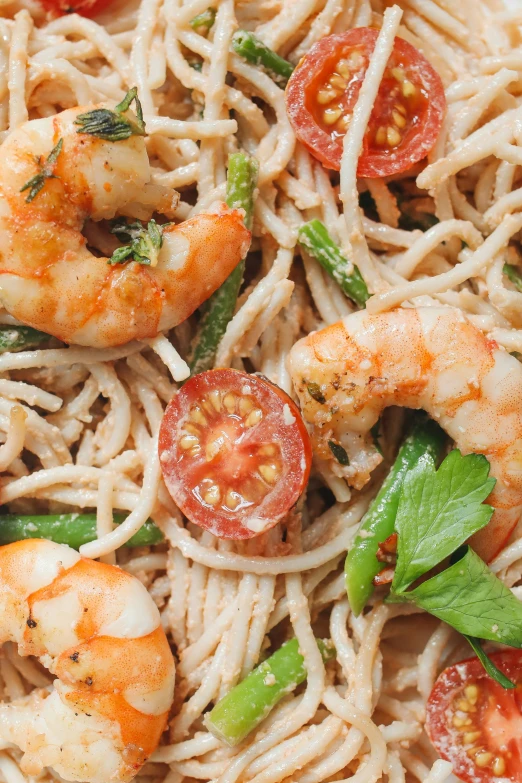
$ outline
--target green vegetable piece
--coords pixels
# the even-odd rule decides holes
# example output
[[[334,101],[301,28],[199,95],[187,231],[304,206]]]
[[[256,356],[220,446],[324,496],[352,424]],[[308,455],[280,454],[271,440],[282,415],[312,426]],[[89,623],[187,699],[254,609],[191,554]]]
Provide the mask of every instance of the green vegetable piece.
[[[249,63],[261,68],[267,73],[278,86],[284,88],[293,72],[294,66],[268,47],[258,38],[250,32],[243,30],[239,30],[233,35],[231,44],[234,52],[243,58]]]
[[[208,300],[199,328],[192,359],[190,363],[191,376],[210,369],[213,365],[217,348],[234,313],[244,271],[244,259],[237,266],[221,286]],[[230,208],[243,209],[245,212],[244,223],[250,229],[252,225],[255,187],[257,182],[258,162],[243,153],[230,154],[227,181],[227,203]]]
[[[503,271],[504,273],[517,289],[520,292],[522,292],[522,269],[519,267],[506,263],[505,263],[503,267]]]
[[[96,539],[96,515],[87,513],[55,515],[35,515],[21,516],[10,514],[0,516],[0,544],[7,544],[26,539],[41,538],[67,545],[77,550],[84,544]],[[150,546],[164,541],[162,532],[151,520],[147,520],[137,533],[124,545],[127,547]],[[119,525],[125,520],[126,515],[114,513],[113,522]]]
[[[307,674],[304,664],[304,659],[299,650],[298,640],[294,638],[286,643],[255,669],[248,676],[221,699],[205,717],[205,725],[214,735],[230,746],[236,746],[265,719],[272,709],[285,695],[293,690],[306,679]],[[334,656],[335,652],[330,642],[316,641],[325,662]]]
[[[324,404],[326,401],[326,399],[320,388],[319,384],[315,382],[311,382],[307,384],[307,390],[310,396],[315,400],[321,404]]]
[[[163,243],[163,232],[164,226],[157,224],[154,218],[150,220],[146,228],[138,221],[129,224],[125,218],[118,218],[113,223],[110,231],[117,236],[120,240],[128,243],[115,250],[107,263],[111,265],[134,261],[143,265],[157,265],[158,255]]]
[[[301,226],[298,233],[298,241],[320,264],[334,281],[338,284],[346,296],[362,309],[370,296],[365,282],[356,266],[350,265],[346,258],[331,238],[325,225],[317,218]]]
[[[359,530],[352,547],[348,553],[345,564],[345,579],[349,603],[355,615],[359,615],[373,592],[373,580],[383,567],[376,557],[379,544],[387,539],[394,531],[395,520],[403,483],[408,472],[427,454],[435,461],[442,451],[445,435],[438,425],[423,414],[417,414],[414,426],[399,450],[394,464],[361,522]]]
[[[35,159],[39,172],[27,182],[23,186],[20,191],[30,190],[25,200],[29,204],[38,194],[43,188],[47,180],[58,178],[54,173],[55,165],[63,147],[63,140],[61,137],[43,162],[42,156],[37,156]]]
[[[488,675],[506,689],[515,689],[517,685],[507,678],[502,671],[499,670],[483,650],[480,639],[463,634],[464,636],[472,648],[479,659]]]
[[[112,110],[104,108],[97,109],[78,115],[74,123],[79,126],[77,133],[91,135],[104,140],[115,142],[126,139],[133,135],[144,136],[146,133],[141,104],[137,95],[137,88],[135,87],[128,91],[123,100]],[[136,114],[136,120],[124,115],[135,100]]]
[[[429,612],[465,635],[497,642],[519,648],[522,647],[522,604],[489,568],[472,549],[466,546],[464,556],[445,570],[426,581],[413,590],[406,592],[390,594],[388,602],[413,602],[416,606]]]
[[[444,460],[437,471],[431,457],[418,462],[404,479],[395,525],[398,536],[398,558],[392,588],[396,592],[402,592],[417,579],[448,557],[474,533],[486,526],[493,513],[493,509],[483,503],[494,487],[496,480],[488,477],[490,466],[486,458],[479,454],[462,455],[456,448]]]
[[[6,352],[15,352],[35,348],[50,339],[49,335],[34,329],[30,327],[14,325],[0,325],[0,354]]]
[[[195,31],[200,33],[209,31],[214,24],[216,16],[216,12],[214,8],[208,8],[207,10],[197,15],[190,21],[190,25]]]
[[[328,445],[333,455],[337,462],[343,466],[349,466],[350,462],[348,455],[344,447],[332,440],[328,440]]]

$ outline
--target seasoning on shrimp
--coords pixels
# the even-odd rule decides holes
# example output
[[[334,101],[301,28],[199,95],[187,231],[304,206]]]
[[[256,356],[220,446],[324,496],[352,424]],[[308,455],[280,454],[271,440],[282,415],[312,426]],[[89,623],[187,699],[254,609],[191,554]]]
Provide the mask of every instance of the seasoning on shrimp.
[[[156,605],[141,582],[118,568],[86,559],[69,547],[34,538],[0,547],[0,642],[17,642],[19,655],[33,655],[57,677],[52,688],[35,690],[29,696],[7,704],[0,704],[0,739],[23,750],[21,768],[29,776],[37,775],[48,766],[66,780],[94,783],[125,783],[133,778],[159,743],[173,698],[175,666]]]
[[[494,342],[489,340],[456,309],[427,307],[402,309],[375,315],[362,311],[305,338],[295,345],[290,354],[291,373],[305,419],[314,425],[313,439],[316,453],[330,464],[333,472],[360,488],[368,481],[370,473],[383,459],[372,443],[370,431],[385,407],[395,405],[424,410],[438,422],[463,453],[481,453],[487,457],[497,484],[487,501],[496,510],[487,528],[473,536],[473,546],[485,560],[490,561],[503,546],[519,519],[522,509],[522,425],[520,415],[522,403],[522,365]],[[350,459],[350,465],[341,465],[333,456],[327,443],[333,439],[344,447]],[[325,403],[320,404],[308,393],[311,383],[321,388]]]
[[[247,253],[251,234],[244,226],[242,212],[220,204],[178,225],[170,223],[150,234],[151,220],[145,244],[153,246],[155,263],[148,267],[132,253],[119,253],[117,264],[92,254],[81,231],[86,220],[112,219],[116,216],[148,221],[154,211],[173,219],[178,198],[176,191],[151,183],[151,169],[143,136],[133,134],[111,141],[77,130],[78,118],[103,110],[103,106],[70,109],[52,117],[29,121],[13,131],[0,148],[0,191],[1,279],[0,302],[10,314],[23,323],[70,343],[102,348],[154,336],[182,322],[214,292]],[[137,231],[134,222],[127,233]]]

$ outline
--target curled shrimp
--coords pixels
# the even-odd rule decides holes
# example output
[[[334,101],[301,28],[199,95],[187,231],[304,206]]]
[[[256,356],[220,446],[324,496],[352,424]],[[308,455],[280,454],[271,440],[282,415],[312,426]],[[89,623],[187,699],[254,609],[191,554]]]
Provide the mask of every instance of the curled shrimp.
[[[203,213],[178,225],[170,224],[163,228],[162,247],[155,252],[153,265],[146,266],[130,258],[110,265],[106,257],[97,257],[89,248],[82,230],[87,219],[96,221],[122,216],[145,219],[155,211],[172,218],[177,202],[177,192],[150,183],[151,171],[144,139],[138,135],[112,142],[82,132],[74,121],[98,107],[69,109],[52,117],[29,121],[10,134],[0,149],[0,303],[18,320],[67,342],[100,348],[151,337],[182,322],[217,289],[247,252],[251,233],[243,226],[243,213],[220,204],[215,211]]]
[[[482,453],[489,461],[497,484],[487,501],[496,509],[489,525],[473,537],[472,545],[487,562],[498,553],[520,519],[522,507],[522,366],[519,361],[483,335],[457,308],[424,307],[399,309],[376,315],[363,311],[352,314],[340,321],[299,341],[292,349],[289,360],[291,376],[306,420],[312,424],[315,450],[319,457],[328,461],[333,471],[358,489],[368,481],[371,470],[383,460],[371,441],[370,431],[385,407],[392,405],[424,410],[441,425],[463,453]],[[328,441],[342,445],[347,452],[351,464],[342,467],[334,458]]]
[[[36,775],[45,767],[51,767],[65,779],[98,783],[130,781],[156,747],[164,729],[173,697],[174,679],[174,661],[161,624],[157,607],[141,582],[118,568],[83,558],[69,547],[36,538],[0,547],[0,643],[15,642],[21,655],[34,655],[56,678],[52,687],[36,690],[24,698],[0,705],[0,740],[23,750],[21,769],[29,775]]]

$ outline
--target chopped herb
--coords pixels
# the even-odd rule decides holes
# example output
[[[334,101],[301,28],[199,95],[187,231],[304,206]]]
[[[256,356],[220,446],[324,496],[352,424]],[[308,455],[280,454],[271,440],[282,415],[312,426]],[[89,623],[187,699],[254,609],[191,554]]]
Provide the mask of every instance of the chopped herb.
[[[374,445],[377,450],[382,456],[383,452],[379,442],[380,434],[380,425],[381,423],[379,419],[373,426],[370,430],[370,433],[372,437]]]
[[[25,199],[28,204],[35,198],[42,189],[48,179],[58,178],[54,173],[54,168],[63,147],[63,140],[61,137],[43,162],[41,155],[35,158],[37,165],[39,169],[39,173],[26,182],[20,190],[21,193],[28,189],[29,193]]]
[[[339,444],[332,440],[328,440],[328,445],[334,457],[340,465],[345,466],[349,466],[350,462],[348,455],[345,449]]]
[[[511,264],[505,263],[503,269],[504,274],[506,275],[512,284],[516,287],[519,292],[522,292],[522,269],[518,267]]]
[[[307,386],[307,390],[311,397],[321,404],[325,404],[326,400],[323,394],[319,385],[315,382],[310,382]]]
[[[216,16],[216,12],[214,8],[208,8],[207,10],[194,17],[190,22],[190,26],[197,32],[208,32],[214,24]]]
[[[114,251],[108,263],[112,265],[133,261],[143,265],[157,266],[158,255],[163,243],[163,232],[164,226],[158,225],[154,219],[150,220],[146,228],[138,221],[129,224],[125,219],[117,219],[113,224],[110,230],[122,241],[128,243]]]
[[[128,138],[133,135],[144,136],[146,133],[141,104],[137,95],[137,88],[135,87],[129,91],[121,102],[112,110],[104,108],[97,109],[78,115],[75,124],[80,126],[77,132],[81,134],[88,134],[109,141],[117,142]],[[129,109],[133,101],[135,101],[136,113],[136,121],[124,115]]]

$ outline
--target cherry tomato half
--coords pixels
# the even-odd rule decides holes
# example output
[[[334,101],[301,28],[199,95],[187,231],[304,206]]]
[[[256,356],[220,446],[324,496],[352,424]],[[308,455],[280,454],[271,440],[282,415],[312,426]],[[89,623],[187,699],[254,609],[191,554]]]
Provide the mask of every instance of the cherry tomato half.
[[[426,729],[434,746],[442,757],[453,764],[455,774],[466,783],[491,783],[498,778],[519,782],[522,778],[522,651],[506,650],[489,656],[495,664],[509,679],[518,684],[514,690],[506,690],[488,676],[477,658],[467,660],[450,667],[442,672],[435,684],[428,701]]]
[[[287,111],[297,137],[326,168],[339,170],[342,152],[342,143],[379,33],[375,29],[361,27],[326,37],[317,42],[300,62],[291,76],[286,89]],[[358,165],[358,175],[366,177],[382,177],[404,171],[423,158],[435,143],[440,131],[446,107],[444,90],[440,77],[422,54],[403,39],[396,37],[393,51],[384,74],[363,143],[363,148]]]
[[[111,0],[40,0],[42,6],[54,16],[61,16],[66,14],[75,13],[88,17],[93,17],[102,12],[111,2]]]
[[[198,374],[187,382],[167,406],[159,433],[159,454],[165,483],[176,504],[192,522],[222,538],[243,539],[254,537],[274,526],[296,502],[306,485],[310,470],[312,453],[310,439],[297,406],[281,389],[255,376],[229,369],[217,369]]]

